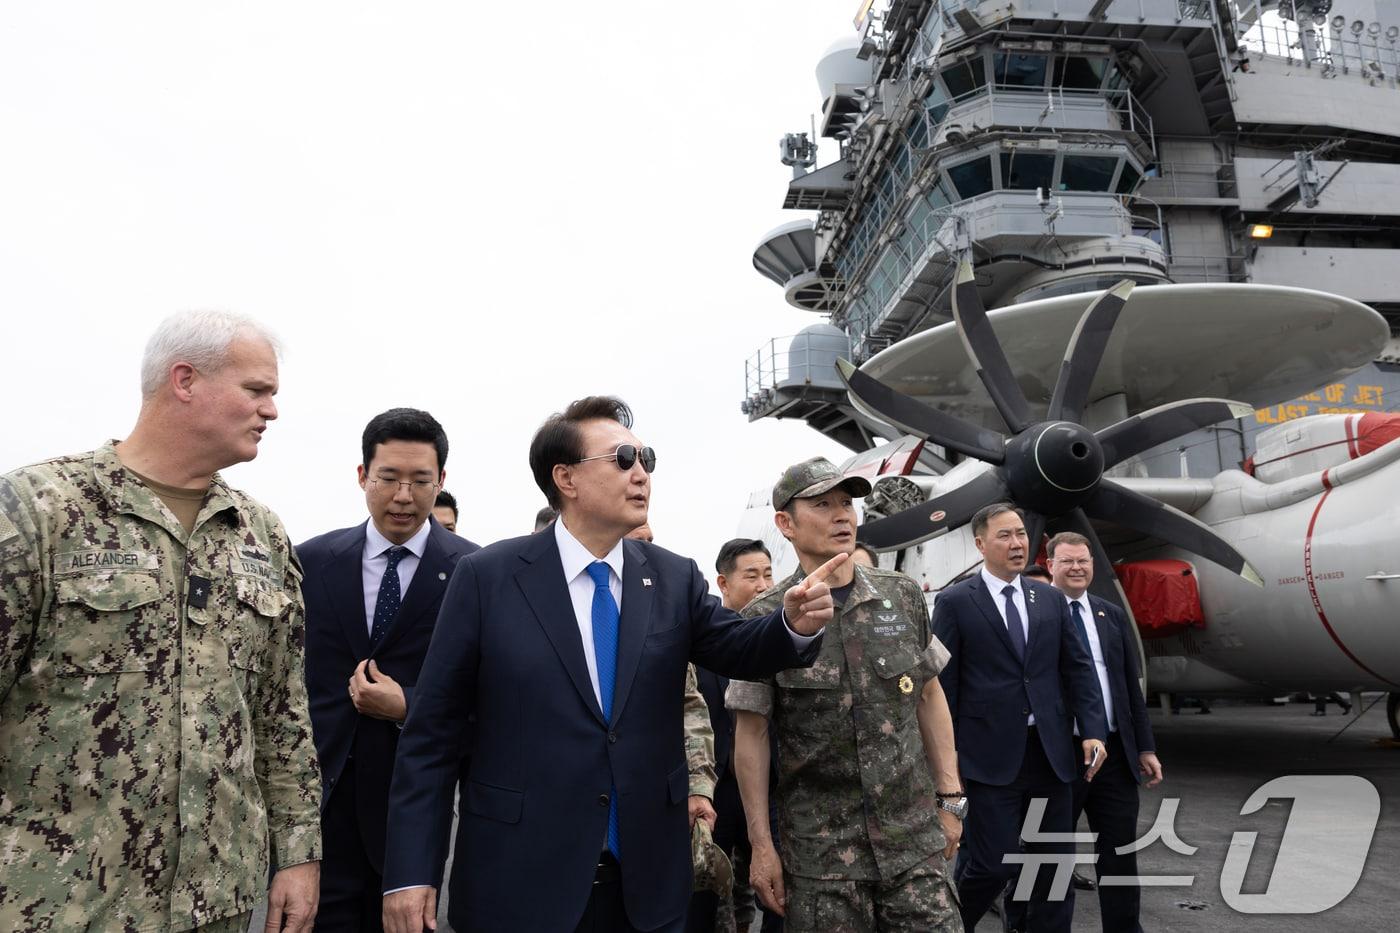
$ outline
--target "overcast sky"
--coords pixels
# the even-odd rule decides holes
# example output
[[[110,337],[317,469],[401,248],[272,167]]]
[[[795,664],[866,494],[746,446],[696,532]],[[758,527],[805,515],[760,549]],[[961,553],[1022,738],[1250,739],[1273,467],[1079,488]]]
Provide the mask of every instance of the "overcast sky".
[[[0,368],[7,408],[0,471],[127,434],[138,410],[138,355],[153,326],[168,313],[192,307],[232,308],[268,321],[286,342],[279,409],[256,461],[228,469],[226,477],[279,511],[295,540],[361,521],[367,513],[355,478],[360,430],[371,415],[399,404],[429,409],[451,437],[447,487],[463,502],[462,531],[481,544],[526,532],[543,500],[526,467],[529,436],[545,416],[581,394],[618,393],[635,407],[638,434],[659,451],[651,518],[660,543],[697,558],[708,575],[717,546],[735,533],[748,496],[797,459],[842,451],[800,422],[748,422],[740,412],[744,360],[772,336],[789,335],[818,319],[784,304],[780,289],[752,270],[751,251],[767,229],[802,216],[779,207],[790,172],[776,158],[781,133],[805,129],[820,101],[812,69],[831,40],[850,35],[858,0],[719,0],[622,6],[551,0],[519,7],[453,3],[46,3],[0,10],[0,308],[4,337]]]

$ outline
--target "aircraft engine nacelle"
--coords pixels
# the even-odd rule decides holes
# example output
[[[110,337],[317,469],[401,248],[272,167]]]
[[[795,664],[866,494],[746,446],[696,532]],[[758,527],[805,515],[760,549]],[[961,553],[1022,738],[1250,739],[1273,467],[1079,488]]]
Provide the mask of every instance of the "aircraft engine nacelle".
[[[1389,443],[1369,454],[1317,473],[1269,485],[1235,470],[1217,476],[1212,499],[1196,515],[1247,556],[1264,579],[1263,592],[1210,562],[1195,561],[1207,627],[1162,640],[1150,649],[1151,654],[1182,654],[1250,682],[1275,684],[1286,689],[1332,690],[1358,688],[1400,691],[1400,496],[1400,443]]]

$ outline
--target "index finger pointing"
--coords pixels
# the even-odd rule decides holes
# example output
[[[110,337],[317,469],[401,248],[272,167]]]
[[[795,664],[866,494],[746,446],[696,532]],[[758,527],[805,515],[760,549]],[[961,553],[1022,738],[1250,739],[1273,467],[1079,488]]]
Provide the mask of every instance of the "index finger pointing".
[[[813,584],[825,582],[827,578],[849,558],[849,554],[843,552],[837,554],[805,578],[802,585],[809,586]]]

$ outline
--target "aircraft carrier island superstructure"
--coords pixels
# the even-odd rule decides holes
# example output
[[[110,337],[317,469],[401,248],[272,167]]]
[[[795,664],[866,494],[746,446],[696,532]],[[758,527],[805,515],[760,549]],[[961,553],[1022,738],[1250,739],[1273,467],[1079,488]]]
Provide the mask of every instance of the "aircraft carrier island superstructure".
[[[1363,300],[1400,329],[1400,0],[1292,0],[1250,4],[1221,0],[896,0],[866,4],[856,13],[857,34],[835,44],[816,65],[822,108],[813,132],[782,137],[781,160],[794,169],[783,207],[817,215],[772,230],[753,254],[756,269],[782,287],[789,304],[827,317],[793,337],[775,338],[746,362],[744,412],[750,417],[798,417],[855,451],[872,448],[881,429],[852,408],[830,362],[841,355],[861,364],[880,351],[950,319],[951,287],[960,257],[970,257],[987,308],[1108,287],[1125,277],[1141,284],[1248,282],[1300,286]],[[1317,412],[1394,410],[1400,400],[1400,354],[1394,338],[1374,365],[1299,399],[1142,455],[1128,469],[1153,475],[1210,475],[1246,459],[1258,428]],[[936,448],[924,460],[939,465]]]
[[[863,531],[892,564],[920,581],[929,597],[980,563],[966,525],[977,490],[1023,502],[1012,453],[1055,425],[1101,437],[1214,396],[1212,415],[1148,435],[1085,486],[1057,487],[1075,501],[1027,509],[1031,531],[1094,526],[1097,576],[1113,580],[1161,558],[1199,581],[1195,619],[1148,633],[1151,602],[1133,604],[1153,690],[1194,693],[1389,690],[1389,725],[1400,740],[1400,642],[1392,636],[1400,574],[1393,491],[1400,463],[1400,109],[1400,0],[868,0],[856,13],[856,32],[819,58],[820,117],[780,140],[781,159],[794,172],[783,205],[807,215],[767,234],[752,256],[756,270],[783,288],[787,303],[821,318],[760,348],[745,364],[745,415],[799,419],[855,452],[849,467],[876,478]],[[1093,309],[1116,294],[1123,310],[1077,377],[1068,375]],[[784,550],[756,493],[741,529]],[[1126,513],[1100,493],[1126,485],[1141,495]],[[959,418],[962,441],[937,442],[938,427]],[[1068,418],[1061,389],[1077,378],[1079,399]]]

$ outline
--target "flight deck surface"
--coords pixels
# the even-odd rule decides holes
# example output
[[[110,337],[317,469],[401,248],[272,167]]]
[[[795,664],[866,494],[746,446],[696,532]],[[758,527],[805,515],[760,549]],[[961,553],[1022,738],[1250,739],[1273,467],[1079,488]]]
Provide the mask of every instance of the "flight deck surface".
[[[1273,933],[1313,933],[1318,930],[1350,931],[1392,929],[1400,899],[1400,873],[1393,867],[1400,848],[1400,819],[1396,818],[1394,801],[1400,798],[1400,746],[1390,743],[1383,694],[1366,694],[1362,706],[1376,703],[1357,720],[1329,705],[1327,717],[1311,717],[1312,703],[1295,702],[1280,706],[1240,701],[1215,701],[1209,716],[1189,707],[1176,716],[1150,705],[1150,716],[1165,774],[1162,785],[1140,792],[1139,836],[1148,833],[1166,800],[1178,799],[1174,828],[1182,843],[1198,848],[1194,855],[1179,855],[1159,841],[1138,853],[1141,876],[1195,876],[1190,886],[1150,886],[1143,889],[1141,923],[1150,932],[1267,930]],[[1326,837],[1315,840],[1307,863],[1313,872],[1332,871],[1342,829],[1341,801],[1310,800],[1298,805],[1276,798],[1251,815],[1240,816],[1244,804],[1257,789],[1272,780],[1292,775],[1353,775],[1371,783],[1381,796],[1380,815],[1358,884],[1337,906],[1317,914],[1241,913],[1229,907],[1221,892],[1221,873],[1236,833],[1258,833],[1241,889],[1244,895],[1315,884],[1308,875],[1271,879],[1287,820],[1296,806],[1320,806],[1336,816]],[[1096,893],[1077,892],[1074,930],[1100,930]],[[999,918],[990,914],[977,925],[982,932],[1001,930]],[[261,931],[263,914],[259,911],[250,929]],[[438,929],[445,929],[445,904]]]

